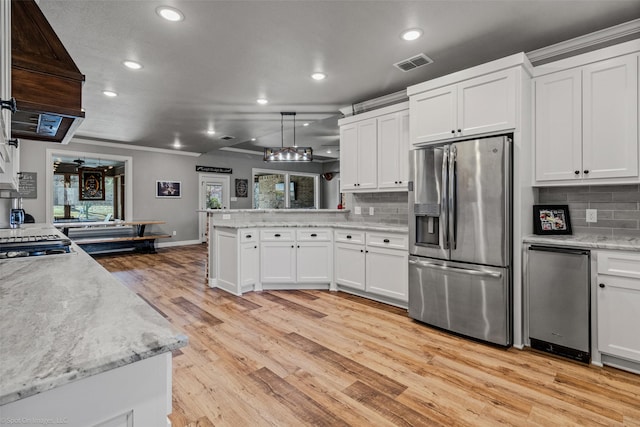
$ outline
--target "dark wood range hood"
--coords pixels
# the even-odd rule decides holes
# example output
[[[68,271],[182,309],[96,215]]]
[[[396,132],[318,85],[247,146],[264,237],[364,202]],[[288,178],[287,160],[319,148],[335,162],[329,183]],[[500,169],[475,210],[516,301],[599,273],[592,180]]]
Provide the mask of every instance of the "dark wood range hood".
[[[12,116],[12,137],[63,143],[68,143],[85,115],[82,109],[82,88],[85,78],[76,65],[40,9],[34,0],[12,0],[11,7],[12,62],[12,96],[16,99],[17,111]]]

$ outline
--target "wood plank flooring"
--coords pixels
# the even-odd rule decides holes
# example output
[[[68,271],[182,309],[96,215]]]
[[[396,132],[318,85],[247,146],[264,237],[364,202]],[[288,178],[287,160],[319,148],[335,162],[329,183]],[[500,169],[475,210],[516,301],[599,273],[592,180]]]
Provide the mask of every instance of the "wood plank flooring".
[[[95,257],[97,261],[189,337],[189,345],[173,354],[173,413],[170,418],[175,427],[242,426],[436,426],[444,425],[477,426],[511,425],[524,426],[640,426],[640,376],[614,369],[588,366],[527,350],[501,349],[453,336],[412,321],[403,310],[340,292],[316,291],[272,291],[234,296],[223,291],[208,288],[204,282],[205,246],[193,246],[159,249],[157,254],[141,255],[132,254]]]

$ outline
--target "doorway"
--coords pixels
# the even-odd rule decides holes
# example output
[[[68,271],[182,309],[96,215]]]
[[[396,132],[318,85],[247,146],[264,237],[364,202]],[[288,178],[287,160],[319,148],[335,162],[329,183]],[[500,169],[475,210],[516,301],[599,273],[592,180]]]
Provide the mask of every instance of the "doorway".
[[[199,174],[199,183],[199,209],[230,209],[230,176],[211,174]],[[202,213],[199,217],[199,234],[201,243],[206,241],[206,215]]]

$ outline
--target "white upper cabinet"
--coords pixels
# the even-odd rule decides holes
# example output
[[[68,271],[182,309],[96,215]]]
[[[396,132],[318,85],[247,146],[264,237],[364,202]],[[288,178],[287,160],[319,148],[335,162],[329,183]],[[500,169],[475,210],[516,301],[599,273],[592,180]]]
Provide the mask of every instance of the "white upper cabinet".
[[[581,173],[582,167],[581,74],[580,70],[569,70],[541,77],[535,81],[535,132],[536,138],[535,167],[536,179],[540,181],[547,180],[564,180],[573,179],[575,175]]]
[[[389,188],[393,189],[398,188],[407,188],[408,174],[408,167],[409,139],[408,135],[409,129],[409,113],[407,109],[405,111],[388,115],[378,118],[378,189]]]
[[[534,79],[535,91],[534,125],[535,163],[535,182],[537,186],[555,185],[633,183],[639,182],[638,164],[638,55],[634,53],[600,61],[592,61],[588,64],[539,76]],[[550,67],[554,70],[560,67]]]
[[[411,120],[410,125],[410,139],[412,144],[418,144],[512,129],[516,128],[517,111],[516,69],[507,69],[431,90],[416,93],[410,97]]]
[[[403,103],[340,120],[340,156],[341,192],[407,191],[408,186],[409,121],[408,104]]]
[[[587,66],[582,70],[583,82],[583,170],[584,178],[614,178],[631,177],[638,178],[638,55],[629,55],[624,57],[604,61]]]
[[[9,140],[11,137],[11,111],[8,109],[0,109],[0,190],[18,190],[19,156],[19,148],[9,145]],[[0,3],[0,99],[7,102],[11,97],[11,23],[10,19],[11,15],[11,1],[4,1]]]
[[[377,123],[375,118],[354,123],[341,127],[340,132],[341,136],[340,141],[341,159],[341,183],[342,191],[353,191],[371,189],[376,188],[377,184],[376,168],[377,158]]]

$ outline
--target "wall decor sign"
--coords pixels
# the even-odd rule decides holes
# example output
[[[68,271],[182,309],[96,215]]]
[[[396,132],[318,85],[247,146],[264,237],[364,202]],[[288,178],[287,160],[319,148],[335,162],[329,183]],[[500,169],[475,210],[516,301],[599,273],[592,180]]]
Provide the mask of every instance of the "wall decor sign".
[[[248,179],[235,179],[235,197],[241,197],[245,198],[248,197]]]
[[[37,198],[37,172],[20,172],[19,175],[19,188],[18,190],[21,198],[33,199]]]
[[[172,181],[160,180],[156,182],[156,198],[181,198],[181,181]]]
[[[196,165],[196,172],[201,172],[218,173],[231,174],[232,172],[232,168],[221,167],[201,166]]]
[[[567,235],[572,234],[572,230],[571,225],[568,205],[533,205],[533,217],[534,233],[540,235]]]
[[[105,177],[103,169],[78,168],[79,180],[79,200],[105,200]]]

